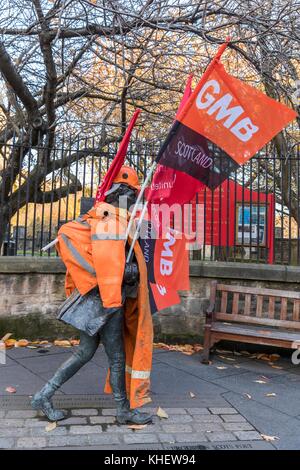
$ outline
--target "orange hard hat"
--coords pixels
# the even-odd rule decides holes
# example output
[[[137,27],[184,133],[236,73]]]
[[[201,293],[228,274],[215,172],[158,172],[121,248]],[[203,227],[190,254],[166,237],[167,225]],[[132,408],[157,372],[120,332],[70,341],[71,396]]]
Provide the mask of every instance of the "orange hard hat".
[[[139,181],[137,172],[131,167],[129,166],[123,165],[125,166],[122,166],[119,172],[113,181],[113,183],[121,183],[126,184],[131,187],[139,191],[140,189]]]

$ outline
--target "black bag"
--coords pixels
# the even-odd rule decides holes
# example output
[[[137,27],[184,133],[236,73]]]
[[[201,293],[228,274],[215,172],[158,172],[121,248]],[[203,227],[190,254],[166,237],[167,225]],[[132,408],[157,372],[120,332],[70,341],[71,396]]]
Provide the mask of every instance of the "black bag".
[[[114,313],[120,309],[120,307],[112,308],[104,308],[99,293],[98,287],[95,287],[85,295],[81,295],[76,288],[72,293],[63,303],[59,308],[57,314],[57,319],[76,328],[85,332],[90,336],[96,335],[107,322],[112,315]]]

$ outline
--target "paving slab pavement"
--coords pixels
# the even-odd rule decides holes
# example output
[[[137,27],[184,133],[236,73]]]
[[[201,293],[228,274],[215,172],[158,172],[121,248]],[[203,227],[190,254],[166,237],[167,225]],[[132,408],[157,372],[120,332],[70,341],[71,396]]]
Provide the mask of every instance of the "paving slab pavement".
[[[155,415],[153,424],[137,431],[116,424],[114,404],[111,396],[102,394],[107,366],[107,360],[102,345],[92,360],[56,394],[54,401],[56,406],[67,410],[67,419],[59,422],[53,431],[46,431],[47,419],[30,408],[30,395],[34,394],[55,371],[58,365],[70,355],[72,349],[52,347],[43,354],[40,349],[15,348],[8,350],[8,362],[0,370],[0,448],[7,449],[73,449],[168,449],[179,450],[184,448],[209,450],[258,449],[300,449],[300,408],[299,369],[291,364],[288,359],[280,360],[280,369],[273,368],[265,362],[225,353],[212,356],[212,364],[208,366],[201,364],[199,354],[189,356],[178,352],[155,349],[154,354],[151,388],[153,402],[144,408],[155,414],[159,405],[168,412],[168,419],[161,419]],[[5,390],[10,385],[17,389],[17,394],[9,394]],[[270,441],[263,440],[262,435],[274,436]],[[276,395],[267,397],[271,392]]]

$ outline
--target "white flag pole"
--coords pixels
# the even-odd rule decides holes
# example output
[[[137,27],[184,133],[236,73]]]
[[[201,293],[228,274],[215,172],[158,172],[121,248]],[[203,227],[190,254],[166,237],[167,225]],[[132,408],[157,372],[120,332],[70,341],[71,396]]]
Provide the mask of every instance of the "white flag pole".
[[[138,208],[139,205],[141,201],[146,188],[151,177],[156,167],[157,163],[154,161],[151,166],[143,184],[142,183],[141,189],[133,209],[131,213],[130,219],[128,224],[125,236],[125,244],[127,240],[134,222],[134,218],[137,212]],[[132,242],[131,246],[133,247],[134,243]],[[133,240],[135,238],[135,234],[134,236]],[[147,208],[147,204],[145,204],[146,206]],[[145,216],[145,211],[144,214]]]
[[[130,260],[131,256],[133,252],[134,246],[139,235],[140,229],[147,209],[148,203],[148,201],[145,202],[145,203],[142,211],[139,218],[135,233],[130,246],[130,250],[129,251],[126,259],[126,263],[128,263]]]
[[[58,242],[58,238],[55,238],[54,240],[42,248],[41,251],[46,251],[56,244]]]

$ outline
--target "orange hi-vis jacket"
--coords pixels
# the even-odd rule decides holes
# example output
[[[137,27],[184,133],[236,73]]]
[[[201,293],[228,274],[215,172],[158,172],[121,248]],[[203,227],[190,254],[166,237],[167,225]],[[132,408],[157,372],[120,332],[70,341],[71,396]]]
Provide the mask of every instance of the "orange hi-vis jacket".
[[[57,250],[67,269],[65,286],[67,297],[76,287],[82,295],[98,285],[103,306],[107,308],[122,306],[122,284],[126,257],[125,250],[125,234],[128,222],[129,213],[104,202],[100,202],[85,215],[63,225],[58,232]],[[131,407],[135,408],[151,401],[149,395],[153,342],[153,328],[149,300],[146,265],[142,251],[138,243],[135,243],[134,250],[139,269],[139,282],[137,298],[126,298],[124,306],[124,345],[126,357],[126,388]],[[104,391],[108,393],[112,393],[108,373]],[[129,244],[132,238],[128,238]]]

